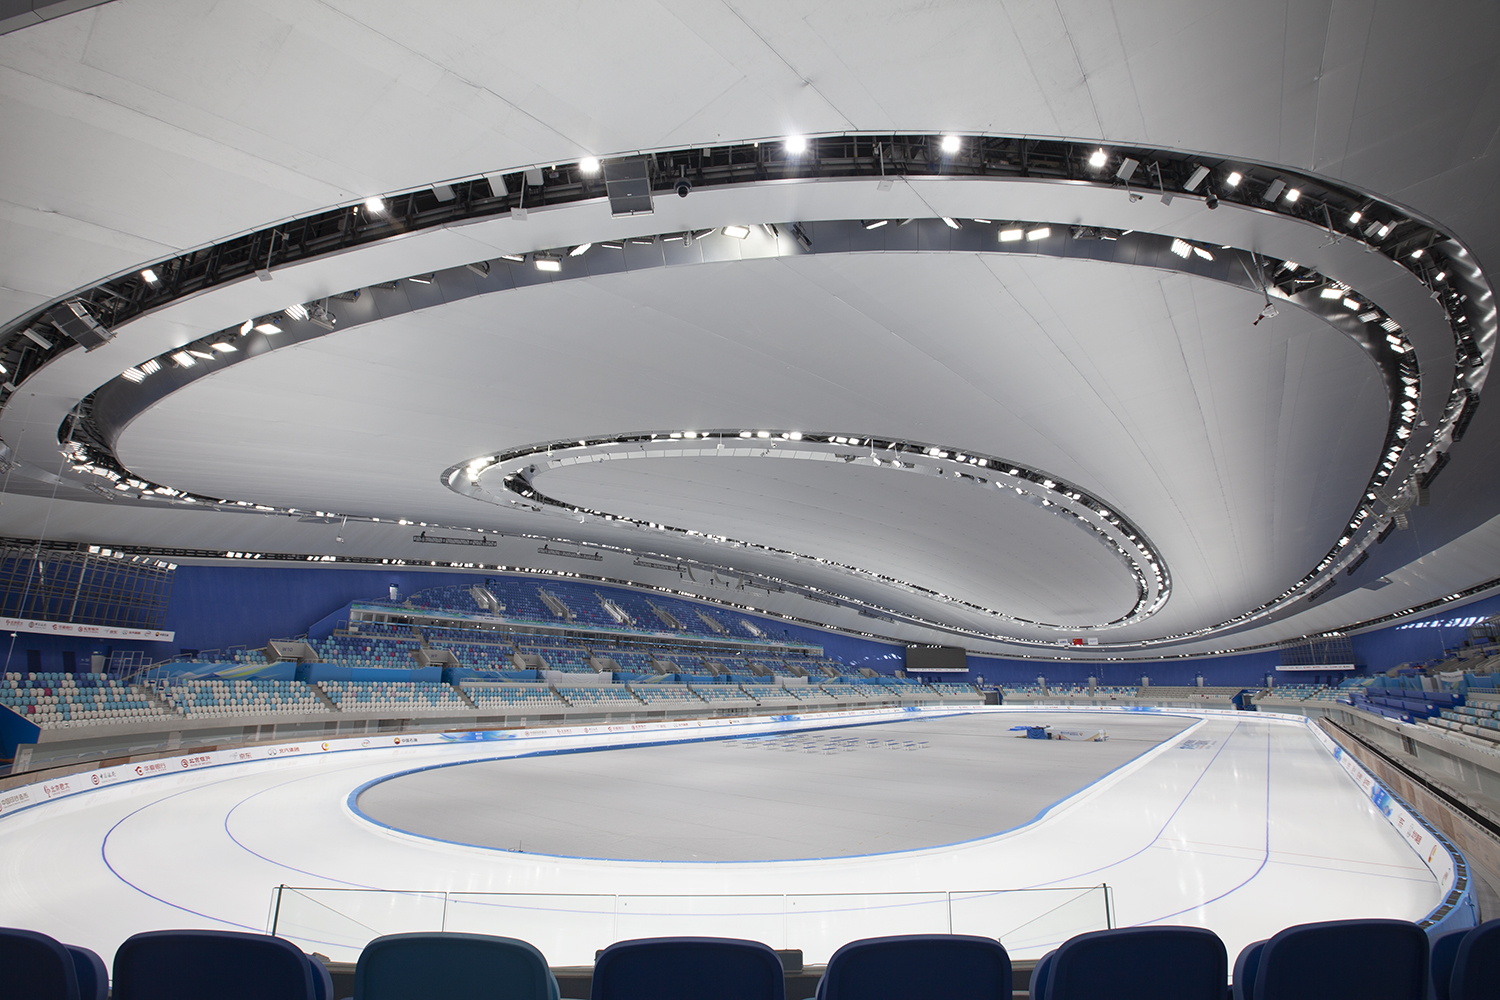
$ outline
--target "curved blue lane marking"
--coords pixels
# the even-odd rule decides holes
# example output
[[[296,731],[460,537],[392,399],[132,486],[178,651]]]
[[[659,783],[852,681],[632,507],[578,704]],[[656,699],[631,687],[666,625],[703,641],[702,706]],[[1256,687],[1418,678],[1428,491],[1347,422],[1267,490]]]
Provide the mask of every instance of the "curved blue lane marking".
[[[757,865],[875,858],[951,849],[997,838],[1035,824],[1060,805],[1076,797],[1169,742],[1182,737],[1188,726],[1043,808],[1031,818],[1010,828],[954,842],[895,851],[860,854],[738,861],[636,859],[562,855],[527,852],[523,854],[490,845],[462,842],[411,832],[373,818],[358,807],[357,800],[368,789],[383,782],[431,770],[495,761],[566,755],[759,737],[739,736],[716,736],[587,747],[572,747],[533,751],[501,757],[486,757],[419,766],[385,775],[358,786],[346,799],[346,805],[354,815],[374,826],[414,839],[531,858],[602,861],[636,864],[669,865]],[[873,722],[841,726],[830,726],[793,730],[788,732],[813,732],[887,723]],[[1176,713],[1159,713],[1164,716],[1181,717]],[[1058,879],[1043,886],[1067,879]],[[1035,714],[1047,714],[1043,709]],[[900,722],[918,720],[892,720]]]

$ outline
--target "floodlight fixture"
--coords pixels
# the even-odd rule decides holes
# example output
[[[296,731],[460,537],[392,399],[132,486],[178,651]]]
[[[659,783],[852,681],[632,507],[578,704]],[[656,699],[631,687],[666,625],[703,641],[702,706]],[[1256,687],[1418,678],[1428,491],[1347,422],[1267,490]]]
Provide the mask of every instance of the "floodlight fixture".
[[[1300,190],[1295,188],[1291,188],[1286,191],[1284,196],[1287,203],[1292,204],[1296,203],[1300,197]]]
[[[1333,286],[1329,286],[1321,289],[1320,294],[1321,298],[1326,299],[1338,299],[1344,296],[1343,290]]]
[[[592,247],[592,243],[585,242],[576,246],[569,252],[569,256],[576,257],[583,255]]]
[[[943,153],[948,154],[957,153],[961,147],[961,140],[959,136],[950,134],[942,137],[941,142],[941,149]]]
[[[253,320],[247,320],[239,327],[239,334],[243,336],[247,335],[251,332],[255,325]]]
[[[54,346],[52,342],[31,328],[27,327],[22,330],[22,334],[42,348],[49,349]]]
[[[226,342],[214,342],[211,346],[217,351],[221,353],[233,353],[238,351],[238,348]]]
[[[138,369],[132,367],[125,370],[121,373],[122,377],[134,383],[140,383],[145,379],[146,375]]]
[[[953,218],[944,216],[946,217],[941,217],[944,224],[951,229],[957,230],[961,228],[960,223]]]
[[[1026,233],[1026,240],[1032,242],[1038,241],[1050,237],[1050,227],[1039,227],[1039,228],[1031,230]]]
[[[1424,248],[1418,248],[1409,255],[1411,259],[1419,259],[1423,256],[1424,252]]]
[[[151,286],[159,284],[160,280],[156,272],[151,268],[145,268],[140,273],[141,277]]]
[[[869,230],[877,229],[886,226],[890,220],[882,219],[879,220],[875,220],[865,221],[863,224],[864,229]]]
[[[386,207],[382,198],[378,197],[370,197],[364,201],[364,207],[371,213],[383,213]]]
[[[307,319],[309,315],[308,311],[304,305],[296,304],[285,309],[284,312],[287,317],[294,320],[303,321]]]
[[[1434,277],[1434,281],[1435,283],[1444,281],[1446,277],[1446,271],[1439,271]]]
[[[579,169],[582,174],[592,175],[598,173],[600,166],[600,161],[595,157],[589,156],[582,158],[579,162]]]
[[[1361,211],[1356,210],[1351,213],[1348,218],[1348,225],[1357,225],[1361,220],[1363,216]]]
[[[1090,166],[1095,169],[1101,169],[1107,164],[1107,155],[1103,149],[1099,148],[1092,153],[1088,161]]]
[[[799,155],[806,151],[808,144],[806,137],[799,135],[790,135],[785,138],[784,143],[784,147],[786,152],[791,155]]]
[[[490,265],[488,261],[477,261],[465,265],[466,268],[479,277],[488,277],[490,270]]]
[[[161,364],[157,359],[153,358],[137,366],[144,374],[148,375],[153,374],[161,369]]]
[[[1390,234],[1391,228],[1389,225],[1381,225],[1376,232],[1376,238],[1383,239]]]
[[[1351,298],[1345,298],[1341,301],[1345,308],[1355,312],[1363,306],[1358,300]]]
[[[282,333],[281,327],[271,322],[267,321],[255,325],[253,329],[267,335],[272,335]]]
[[[420,284],[432,284],[435,279],[435,274],[426,274],[422,275],[413,275],[408,278],[409,281]]]
[[[525,262],[525,256],[522,254],[502,254],[501,259],[513,262]]]
[[[1232,171],[1225,180],[1225,184],[1230,187],[1237,187],[1243,179],[1243,175],[1237,171]]]
[[[750,230],[748,226],[740,225],[727,225],[721,228],[721,232],[726,236],[742,240],[748,237]]]
[[[1182,188],[1188,192],[1194,192],[1197,188],[1209,174],[1209,169],[1201,165],[1197,165]]]
[[[555,273],[561,270],[561,261],[550,256],[538,255],[534,259],[534,264],[537,269],[541,271]]]
[[[173,361],[180,367],[185,368],[189,368],[196,365],[196,360],[192,355],[185,351],[179,351],[171,355]]]
[[[1020,228],[1012,228],[1008,229],[1002,229],[999,231],[998,238],[1000,242],[1011,242],[1020,241],[1024,235],[1024,231]]]
[[[1185,241],[1175,237],[1170,247],[1172,253],[1180,257],[1185,259],[1190,256],[1193,247]]]
[[[1214,259],[1210,251],[1199,247],[1194,246],[1193,249],[1194,254],[1201,258],[1211,261]]]
[[[1117,170],[1115,175],[1118,179],[1128,182],[1132,178],[1134,173],[1139,166],[1139,161],[1135,159],[1127,157],[1121,163]]]

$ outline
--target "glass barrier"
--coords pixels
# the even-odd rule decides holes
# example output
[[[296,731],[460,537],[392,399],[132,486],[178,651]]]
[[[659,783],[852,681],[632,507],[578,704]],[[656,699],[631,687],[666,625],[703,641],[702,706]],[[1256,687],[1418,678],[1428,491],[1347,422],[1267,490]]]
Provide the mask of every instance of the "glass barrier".
[[[273,892],[268,931],[339,962],[354,962],[368,941],[387,934],[428,931],[468,932],[520,938],[539,948],[553,966],[591,966],[597,951],[619,940],[674,935],[737,937],[761,941],[777,949],[801,949],[805,964],[823,965],[835,949],[852,940],[892,934],[941,933],[969,934],[1000,939],[1014,959],[1036,959],[1073,935],[1113,926],[1113,893],[1107,885],[1062,888],[849,894],[683,895],[543,894],[403,891],[279,886]]]

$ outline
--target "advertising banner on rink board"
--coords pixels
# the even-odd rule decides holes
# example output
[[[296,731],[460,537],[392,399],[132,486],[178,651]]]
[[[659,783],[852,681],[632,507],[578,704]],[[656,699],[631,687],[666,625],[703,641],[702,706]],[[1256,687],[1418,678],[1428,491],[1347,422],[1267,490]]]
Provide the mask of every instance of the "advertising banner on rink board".
[[[1446,894],[1454,885],[1455,867],[1452,855],[1428,826],[1393,797],[1385,787],[1356,760],[1346,752],[1318,725],[1309,723],[1309,728],[1319,739],[1371,801],[1422,860],[1437,879],[1441,890]]]
[[[127,639],[150,641],[172,642],[175,638],[175,631],[169,631],[34,620],[20,618],[0,617],[0,629],[12,632],[42,633],[87,638]]]
[[[335,752],[468,743],[497,743],[530,741],[547,738],[637,734],[646,737],[657,733],[664,741],[681,740],[689,730],[718,730],[803,722],[814,726],[827,726],[828,716],[816,712],[735,719],[699,719],[609,724],[597,724],[514,730],[489,730],[412,734],[378,734],[243,748],[192,752],[67,775],[0,792],[0,817],[54,799],[110,785],[222,765],[281,758],[320,755]],[[915,707],[871,709],[839,715],[840,723],[905,716],[922,711]]]

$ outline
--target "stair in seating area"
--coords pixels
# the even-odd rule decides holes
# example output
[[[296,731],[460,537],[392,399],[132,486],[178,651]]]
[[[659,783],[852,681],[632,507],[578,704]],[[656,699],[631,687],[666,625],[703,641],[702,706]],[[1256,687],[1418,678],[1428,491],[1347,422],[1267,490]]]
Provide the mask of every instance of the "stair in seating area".
[[[544,605],[556,615],[571,623],[576,619],[573,612],[557,598],[543,589],[539,588],[537,592]]]

